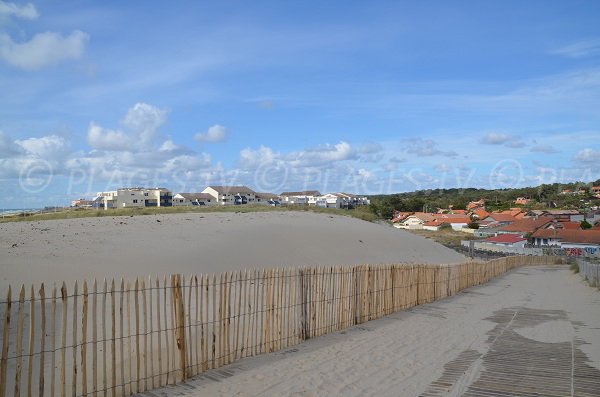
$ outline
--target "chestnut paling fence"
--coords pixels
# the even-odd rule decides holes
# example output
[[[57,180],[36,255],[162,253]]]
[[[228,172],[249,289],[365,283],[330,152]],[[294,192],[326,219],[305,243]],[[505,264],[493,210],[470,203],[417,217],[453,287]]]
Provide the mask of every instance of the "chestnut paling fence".
[[[0,397],[9,395],[70,396],[124,396],[179,382],[200,373],[229,364],[241,358],[284,349],[308,339],[384,316],[393,312],[453,295],[466,288],[483,283],[515,267],[526,265],[564,263],[560,257],[529,257],[520,256],[452,265],[370,265],[265,269],[190,276],[174,275],[162,278],[76,283],[71,290],[64,284],[47,289],[43,283],[39,288],[22,286],[17,292],[9,288],[2,306],[2,344],[0,374]]]

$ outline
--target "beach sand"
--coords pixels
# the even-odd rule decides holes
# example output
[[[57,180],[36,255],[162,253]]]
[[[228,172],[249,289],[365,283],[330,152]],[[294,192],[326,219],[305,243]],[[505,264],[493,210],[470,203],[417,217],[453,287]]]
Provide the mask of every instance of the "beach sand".
[[[419,263],[455,263],[465,261],[465,257],[430,240],[383,225],[366,222],[354,218],[307,212],[285,212],[231,213],[192,213],[118,217],[110,217],[6,223],[0,224],[0,290],[3,295],[10,283],[14,288],[21,284],[60,283],[65,280],[70,285],[76,280],[85,280],[170,274],[174,273],[195,274],[253,268],[311,265],[340,265],[414,262]]]

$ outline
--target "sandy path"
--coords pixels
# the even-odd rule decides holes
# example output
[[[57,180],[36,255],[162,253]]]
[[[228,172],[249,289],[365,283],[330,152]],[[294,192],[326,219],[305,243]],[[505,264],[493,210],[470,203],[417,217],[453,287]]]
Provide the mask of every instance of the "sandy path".
[[[528,267],[510,273],[484,286],[475,287],[453,297],[306,342],[288,351],[250,358],[220,370],[212,371],[185,384],[155,391],[153,395],[208,395],[249,396],[270,395],[318,396],[335,395],[354,396],[373,395],[382,396],[453,395],[524,395],[536,392],[540,395],[600,395],[600,293],[584,285],[580,278],[564,267]]]
[[[169,274],[178,272],[186,274],[235,270],[253,267],[269,267],[311,265],[342,265],[411,262],[432,263],[454,263],[466,260],[462,255],[424,238],[392,228],[351,218],[306,212],[231,213],[204,213],[156,215],[129,217],[111,217],[0,224],[0,291],[2,295],[9,284],[15,285],[45,282],[49,283],[108,277],[128,277]]]

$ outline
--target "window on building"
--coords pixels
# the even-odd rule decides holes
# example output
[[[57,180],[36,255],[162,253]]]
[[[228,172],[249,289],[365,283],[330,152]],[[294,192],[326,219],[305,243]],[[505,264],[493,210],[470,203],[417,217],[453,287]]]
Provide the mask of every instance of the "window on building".
[[[135,199],[134,198],[133,203],[138,203],[138,201],[139,200]]]

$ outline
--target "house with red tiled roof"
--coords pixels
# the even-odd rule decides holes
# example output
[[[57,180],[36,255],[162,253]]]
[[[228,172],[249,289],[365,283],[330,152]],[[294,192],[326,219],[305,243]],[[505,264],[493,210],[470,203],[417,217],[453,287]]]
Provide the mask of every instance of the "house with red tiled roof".
[[[395,223],[394,222],[394,227],[405,229],[422,229],[423,223],[435,220],[440,215],[438,214],[426,213],[420,212],[416,212]]]
[[[469,202],[466,207],[466,209],[472,211],[478,208],[486,209],[485,208],[485,200],[483,199],[479,199],[481,200]]]
[[[555,229],[540,229],[532,234],[532,241],[534,245],[547,246],[559,246],[562,248],[600,248],[600,230],[577,230]]]
[[[555,221],[550,224],[544,227],[544,228],[549,229],[557,229],[576,230],[580,230],[581,228],[581,223],[579,222],[575,222],[565,221],[567,222],[559,221]]]
[[[472,211],[472,216],[474,216],[481,220],[482,220],[489,216],[490,214],[490,213],[481,208],[478,208]]]
[[[527,243],[527,239],[523,237],[517,235],[511,234],[501,234],[496,236],[487,238],[480,242],[491,244],[508,247],[524,247]]]
[[[410,215],[414,214],[414,212],[406,212],[394,211],[393,218],[392,216],[391,222],[394,223],[400,222]]]
[[[454,230],[460,230],[467,226],[471,221],[470,217],[466,215],[454,214],[445,214],[436,218],[436,220],[445,222],[449,224]]]
[[[526,205],[530,203],[531,201],[531,199],[524,197],[518,197],[514,200],[514,204],[521,205]]]
[[[507,225],[516,221],[518,219],[514,216],[510,214],[496,213],[491,213],[485,218],[481,220],[486,221],[493,221],[498,223],[502,225]]]
[[[513,222],[509,224],[498,229],[498,234],[512,234],[522,236],[533,233],[539,229],[552,224],[554,220],[554,218],[547,216],[543,217],[531,218],[524,218]]]
[[[422,227],[424,230],[437,231],[445,227],[451,227],[451,225],[445,220],[439,219],[435,219],[437,220],[434,220],[423,223]]]

